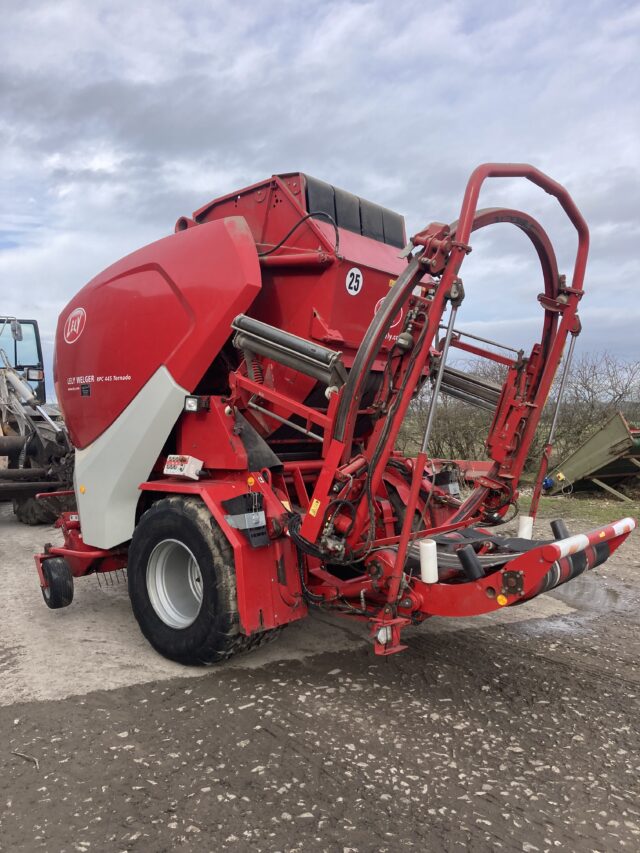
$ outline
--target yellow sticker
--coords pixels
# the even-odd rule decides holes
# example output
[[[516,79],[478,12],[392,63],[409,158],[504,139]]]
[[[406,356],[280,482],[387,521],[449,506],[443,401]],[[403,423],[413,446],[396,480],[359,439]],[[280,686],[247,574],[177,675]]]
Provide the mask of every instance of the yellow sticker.
[[[79,490],[81,494],[85,494],[86,490],[86,488],[84,485],[80,485]]]
[[[318,499],[314,499],[311,504],[309,509],[309,513],[312,517],[316,516],[320,507],[321,503]]]
[[[508,602],[508,601],[507,597],[503,594],[499,594],[496,598],[496,602],[501,606],[505,606]]]
[[[389,279],[388,285],[390,289],[396,283],[397,279]]]
[[[255,483],[255,479],[251,476],[250,475],[247,479],[247,483],[250,487],[254,485]]]

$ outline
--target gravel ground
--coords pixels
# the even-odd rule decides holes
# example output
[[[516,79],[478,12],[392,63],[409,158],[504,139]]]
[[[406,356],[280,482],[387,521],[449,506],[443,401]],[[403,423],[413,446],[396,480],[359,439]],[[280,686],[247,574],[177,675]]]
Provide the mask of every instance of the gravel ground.
[[[141,638],[130,613],[124,585],[99,589],[93,578],[78,582],[75,604],[63,611],[49,612],[40,599],[31,553],[54,532],[17,526],[5,507],[0,507],[0,588],[4,600],[0,636],[0,851],[360,851],[432,850],[579,851],[640,850],[640,662],[640,548],[637,534],[601,569],[529,604],[475,620],[432,620],[408,634],[409,650],[384,660],[374,657],[361,625],[318,615],[287,630],[278,644],[220,668],[185,669],[159,658]],[[589,529],[589,524],[573,522],[572,530]]]

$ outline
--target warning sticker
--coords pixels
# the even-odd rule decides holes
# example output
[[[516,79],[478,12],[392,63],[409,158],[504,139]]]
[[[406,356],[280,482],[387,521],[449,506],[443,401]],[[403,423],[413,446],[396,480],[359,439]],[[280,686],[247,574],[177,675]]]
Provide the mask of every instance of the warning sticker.
[[[309,513],[312,517],[316,517],[321,504],[320,500],[314,499],[311,504],[309,509]]]

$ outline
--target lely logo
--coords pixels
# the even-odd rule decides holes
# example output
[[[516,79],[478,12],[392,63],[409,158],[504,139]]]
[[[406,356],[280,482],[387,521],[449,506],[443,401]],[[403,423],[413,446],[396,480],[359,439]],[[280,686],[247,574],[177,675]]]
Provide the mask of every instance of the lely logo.
[[[403,309],[401,308],[398,314],[391,325],[390,330],[394,329],[399,326],[402,321],[403,317]],[[376,304],[374,310],[374,315],[377,314],[381,307],[384,300],[383,296]]]
[[[81,335],[86,323],[86,313],[83,308],[79,307],[71,312],[65,321],[63,334],[65,342],[69,344],[75,343]]]

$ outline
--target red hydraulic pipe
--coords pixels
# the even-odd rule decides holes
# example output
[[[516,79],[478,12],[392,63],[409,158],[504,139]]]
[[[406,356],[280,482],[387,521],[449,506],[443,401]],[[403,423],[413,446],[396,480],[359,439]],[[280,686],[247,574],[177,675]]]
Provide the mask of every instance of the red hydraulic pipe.
[[[290,253],[277,255],[278,254],[267,255],[259,258],[261,266],[281,266],[302,267],[327,266],[335,261],[335,257],[323,252],[315,252]]]
[[[324,460],[320,459],[316,460],[285,461],[283,465],[285,473],[289,473],[297,469],[304,473],[316,473],[321,469]]]

